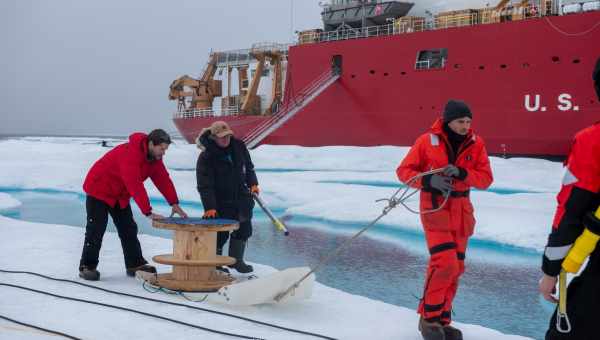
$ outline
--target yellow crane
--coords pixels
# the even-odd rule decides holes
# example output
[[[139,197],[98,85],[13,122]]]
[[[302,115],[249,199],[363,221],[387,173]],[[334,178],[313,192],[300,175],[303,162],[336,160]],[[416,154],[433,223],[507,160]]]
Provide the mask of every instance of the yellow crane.
[[[512,0],[502,0],[496,5],[495,10],[501,10]]]
[[[170,86],[169,100],[178,100],[178,111],[193,109],[208,109],[212,108],[212,104],[214,97],[219,97],[222,93],[222,81],[213,79],[217,69],[218,53],[212,53],[205,69],[200,79],[196,79],[186,75],[174,80]],[[186,99],[191,97],[190,106],[187,105]]]
[[[272,113],[274,108],[281,102],[283,90],[282,87],[282,62],[284,54],[281,50],[274,49],[272,50],[260,50],[253,50],[249,53],[258,61],[254,74],[242,101],[241,111],[246,114],[260,114],[260,98],[257,94],[258,88],[265,66],[267,59],[274,69],[274,73],[272,77],[272,98],[266,109],[261,114],[268,114]]]

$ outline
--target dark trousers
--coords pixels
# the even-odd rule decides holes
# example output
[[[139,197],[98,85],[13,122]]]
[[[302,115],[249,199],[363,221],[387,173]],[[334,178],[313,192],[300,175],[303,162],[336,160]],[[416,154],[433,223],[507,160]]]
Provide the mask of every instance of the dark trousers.
[[[570,333],[560,333],[556,328],[556,310],[551,318],[549,328],[546,334],[546,340],[595,340],[600,339],[600,334],[598,330],[600,303],[600,251],[597,246],[596,250],[592,254],[589,263],[580,276],[573,279],[569,285],[567,292],[567,315],[571,324],[572,329]]]
[[[239,229],[235,231],[231,232],[231,238],[239,240],[246,241],[251,237],[253,229],[251,220],[253,216],[254,201],[251,196],[242,195],[244,196],[238,201],[236,205],[222,204],[217,210],[220,218],[237,220],[239,223]],[[230,235],[230,232],[219,232],[217,235],[217,249],[222,249],[228,240]]]
[[[109,213],[115,225],[122,245],[126,268],[132,268],[148,263],[143,257],[141,247],[137,235],[138,228],[133,218],[131,207],[130,205],[121,209],[118,203],[115,207],[111,207],[104,202],[91,196],[87,196],[86,203],[87,220],[85,237],[82,254],[80,262],[80,267],[85,266],[92,268],[96,268],[99,261],[99,254],[102,243],[103,236],[106,230]]]

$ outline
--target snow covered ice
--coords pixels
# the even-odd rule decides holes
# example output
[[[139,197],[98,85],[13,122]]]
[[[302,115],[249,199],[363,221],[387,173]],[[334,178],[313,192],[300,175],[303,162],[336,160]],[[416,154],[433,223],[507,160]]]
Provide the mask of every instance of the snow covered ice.
[[[391,196],[397,183],[394,171],[408,149],[397,147],[334,147],[308,148],[288,146],[262,146],[251,153],[258,172],[263,198],[275,209],[284,210],[285,214],[310,216],[333,222],[369,223],[381,210],[383,205],[374,200]],[[530,159],[504,159],[491,157],[495,180],[489,192],[476,191],[472,194],[478,223],[474,238],[540,251],[544,247],[555,206],[555,197],[562,175],[561,163]],[[348,293],[316,283],[312,299],[280,307],[269,305],[239,308],[203,303],[197,305],[287,327],[321,334],[340,339],[421,339],[416,327],[418,316],[415,311]],[[61,300],[8,287],[0,286],[0,314],[83,338],[106,339],[140,336],[148,339],[201,337],[205,339],[223,339],[227,337],[138,315],[70,301]],[[83,178],[92,163],[108,150],[91,138],[48,138],[11,139],[0,141],[0,158],[2,165],[0,189],[40,189],[82,193]],[[27,222],[0,215],[1,248],[0,269],[34,271],[60,278],[78,280],[77,269],[84,232],[80,225],[76,227]],[[153,313],[210,328],[267,339],[307,339],[311,337],[291,333],[221,316],[117,296],[86,288],[25,275],[0,273],[0,282],[22,285],[63,295],[118,305]],[[128,293],[195,305],[178,297],[151,294],[143,290],[138,282],[125,276],[119,240],[115,233],[106,233],[100,257],[102,278],[96,285]],[[198,152],[195,146],[179,142],[170,147],[165,160],[181,200],[198,202],[198,208],[190,213],[197,215],[201,210],[197,192],[194,168]],[[421,228],[418,217],[398,207],[383,219],[386,225],[418,232]],[[0,339],[39,339],[49,335],[0,320]],[[468,339],[519,339],[524,337],[503,334],[491,329],[456,322]],[[171,251],[172,240],[146,235],[139,235],[146,257]],[[16,208],[20,203],[5,190],[0,195],[0,214]],[[254,264],[259,277],[275,270],[267,264]],[[149,180],[146,186],[152,198],[162,198]],[[170,267],[158,265],[158,271],[168,271]],[[502,195],[507,189],[515,193]]]

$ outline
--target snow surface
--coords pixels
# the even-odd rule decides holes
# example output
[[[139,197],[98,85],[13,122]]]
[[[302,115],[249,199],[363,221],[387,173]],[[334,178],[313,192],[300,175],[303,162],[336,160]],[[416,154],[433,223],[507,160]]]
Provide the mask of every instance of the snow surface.
[[[396,190],[395,168],[409,149],[400,147],[339,147],[307,148],[291,146],[262,146],[251,152],[257,169],[263,198],[275,209],[281,209],[287,214],[317,217],[323,220],[357,224],[369,222],[381,212],[382,205],[374,200],[391,196]],[[319,333],[341,339],[420,339],[415,311],[343,292],[317,283],[311,300],[283,306],[270,305],[240,308],[188,302],[179,297],[148,293],[141,288],[139,283],[124,274],[120,244],[115,234],[107,233],[102,246],[102,280],[96,285],[120,291],[224,311],[293,328]],[[555,206],[555,195],[562,177],[562,164],[543,160],[491,158],[495,181],[490,191],[475,191],[472,195],[478,221],[475,238],[539,250],[543,249]],[[0,314],[88,339],[106,339],[142,336],[148,339],[201,337],[209,339],[220,339],[225,337],[142,316],[75,302],[69,302],[0,285]],[[100,146],[96,138],[31,138],[0,140],[0,189],[44,189],[82,193],[82,182],[90,166],[108,149]],[[0,216],[0,248],[3,252],[0,262],[0,269],[31,270],[56,277],[79,280],[76,273],[83,237],[82,228],[26,222]],[[16,284],[69,296],[125,306],[170,317],[210,328],[271,339],[302,339],[309,338],[211,314],[119,297],[85,288],[24,275],[0,273],[0,282]],[[164,158],[182,200],[199,205],[194,168],[199,151],[193,146],[181,142],[172,145]],[[419,217],[398,207],[380,222],[389,227],[420,231]],[[0,320],[0,339],[39,339],[48,335]],[[478,326],[456,323],[465,333],[465,339],[521,339]],[[171,252],[171,240],[141,234],[140,238],[147,255]],[[13,208],[21,204],[6,193],[0,193],[0,210]],[[273,268],[255,263],[258,276],[273,272]],[[153,198],[161,197],[149,180],[146,187]],[[121,141],[110,139],[109,144],[114,145]],[[166,272],[169,268],[159,266],[159,271]]]
[[[287,305],[266,305],[237,308],[214,304],[189,302],[180,297],[158,293],[154,294],[144,291],[139,282],[124,275],[121,247],[116,233],[106,233],[101,251],[102,271],[101,280],[93,285],[117,291],[216,310],[282,326],[320,334],[339,339],[421,339],[416,327],[418,317],[415,311],[344,292],[316,283],[312,299]],[[78,302],[64,300],[11,287],[0,286],[0,315],[86,339],[184,339],[191,338],[214,339],[228,339],[232,338],[136,314]],[[82,281],[76,275],[83,237],[82,228],[26,222],[0,216],[0,247],[4,256],[0,257],[0,269],[34,271],[54,277]],[[18,285],[66,296],[120,306],[158,315],[217,330],[269,339],[309,339],[313,338],[200,311],[119,296],[67,283],[51,281],[29,275],[0,273],[0,283]],[[0,339],[42,339],[55,337],[0,319]],[[463,330],[465,339],[527,339],[519,336],[505,335],[493,330],[474,325],[453,323]],[[169,253],[173,247],[170,240],[140,234],[140,240],[147,254]],[[257,276],[269,274],[275,269],[254,263]],[[169,272],[169,267],[158,265],[159,272]]]

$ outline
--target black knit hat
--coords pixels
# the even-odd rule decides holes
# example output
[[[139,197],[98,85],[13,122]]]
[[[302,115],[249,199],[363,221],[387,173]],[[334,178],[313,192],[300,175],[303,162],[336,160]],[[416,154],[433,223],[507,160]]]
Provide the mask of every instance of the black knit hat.
[[[593,72],[593,76],[595,88],[598,98],[599,102],[600,100],[600,58],[599,58],[596,63],[596,64],[595,68]]]
[[[472,114],[467,104],[461,101],[457,100],[449,100],[445,107],[443,115],[443,120],[445,124],[459,118],[467,117],[472,118]]]

